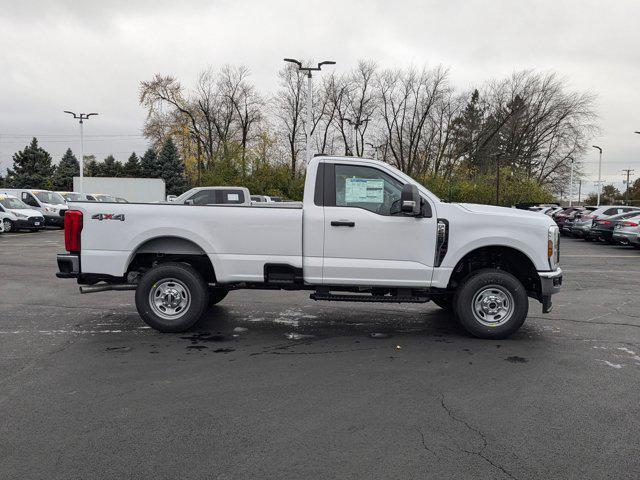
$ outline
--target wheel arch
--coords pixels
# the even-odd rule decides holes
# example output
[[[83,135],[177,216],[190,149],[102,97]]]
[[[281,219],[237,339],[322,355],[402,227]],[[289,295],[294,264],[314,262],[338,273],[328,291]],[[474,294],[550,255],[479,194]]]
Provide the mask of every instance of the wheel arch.
[[[178,235],[159,235],[145,240],[138,244],[129,256],[126,267],[126,276],[131,272],[146,270],[159,263],[174,262],[180,262],[189,264],[197,270],[207,282],[215,282],[215,268],[205,249],[195,241]]]
[[[515,276],[525,287],[530,296],[537,296],[541,291],[540,279],[534,262],[526,253],[512,246],[504,245],[488,245],[476,248],[465,254],[456,264],[452,272],[447,287],[448,291],[455,289],[462,279],[472,272],[484,268],[494,268],[508,272]]]

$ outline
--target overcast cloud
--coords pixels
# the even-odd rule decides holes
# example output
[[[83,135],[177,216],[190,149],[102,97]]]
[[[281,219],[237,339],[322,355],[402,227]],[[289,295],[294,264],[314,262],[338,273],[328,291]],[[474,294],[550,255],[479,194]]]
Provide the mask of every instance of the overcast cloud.
[[[123,135],[87,141],[87,152],[103,157],[111,153],[123,161],[133,149],[141,153],[147,144],[140,134],[146,113],[137,105],[138,83],[157,73],[172,74],[188,85],[204,67],[229,63],[249,66],[259,90],[266,93],[276,89],[276,74],[285,56],[335,60],[337,72],[349,70],[360,59],[370,59],[385,67],[442,64],[448,67],[453,84],[464,91],[490,78],[499,78],[524,68],[561,73],[574,89],[596,93],[603,134],[592,141],[604,148],[603,172],[606,180],[620,183],[623,168],[632,167],[640,176],[640,135],[632,133],[640,128],[640,28],[640,2],[632,0],[602,1],[519,1],[513,0],[369,1],[178,1],[152,0],[3,2],[0,20],[0,89],[2,101],[0,120],[0,171],[10,166],[12,153],[25,145],[34,134],[58,161],[67,145],[78,151],[77,126],[62,110],[97,111],[101,115],[87,123],[86,135]],[[597,178],[596,150],[585,158],[585,180]]]

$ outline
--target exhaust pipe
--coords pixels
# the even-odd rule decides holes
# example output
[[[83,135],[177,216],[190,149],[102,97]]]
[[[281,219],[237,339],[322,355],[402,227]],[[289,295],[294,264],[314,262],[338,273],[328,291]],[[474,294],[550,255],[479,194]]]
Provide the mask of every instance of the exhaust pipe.
[[[117,290],[121,291],[128,290],[135,290],[138,286],[134,284],[103,284],[101,285],[80,286],[79,290],[81,294],[93,293],[106,291]]]

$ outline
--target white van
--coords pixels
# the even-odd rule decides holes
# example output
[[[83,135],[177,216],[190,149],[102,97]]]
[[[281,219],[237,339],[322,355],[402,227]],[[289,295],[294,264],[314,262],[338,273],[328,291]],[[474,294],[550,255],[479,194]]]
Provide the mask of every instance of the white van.
[[[11,195],[0,194],[0,213],[5,233],[18,230],[25,229],[33,231],[37,231],[45,226],[45,220],[43,215],[38,211],[32,209],[16,197]]]
[[[57,226],[62,228],[64,225],[64,215],[68,209],[65,199],[58,193],[46,190],[36,189],[0,189],[0,194],[12,195],[20,199],[29,207],[40,212],[45,217],[45,225]]]

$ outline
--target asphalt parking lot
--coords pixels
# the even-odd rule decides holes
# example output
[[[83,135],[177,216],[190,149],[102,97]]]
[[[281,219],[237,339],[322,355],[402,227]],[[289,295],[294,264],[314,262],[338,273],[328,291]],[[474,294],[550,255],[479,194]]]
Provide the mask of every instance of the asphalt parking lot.
[[[529,318],[519,333],[506,341],[486,341],[470,338],[435,305],[324,304],[310,300],[307,292],[231,292],[192,333],[163,335],[147,328],[137,316],[131,291],[80,295],[74,281],[55,279],[55,253],[63,250],[62,231],[50,231],[0,236],[0,479],[168,478],[275,479],[328,478],[638,478],[640,467],[640,251],[567,239],[562,240],[563,292],[554,298],[554,312],[543,316],[538,302],[531,302]],[[288,333],[311,335],[297,340],[286,339]]]

